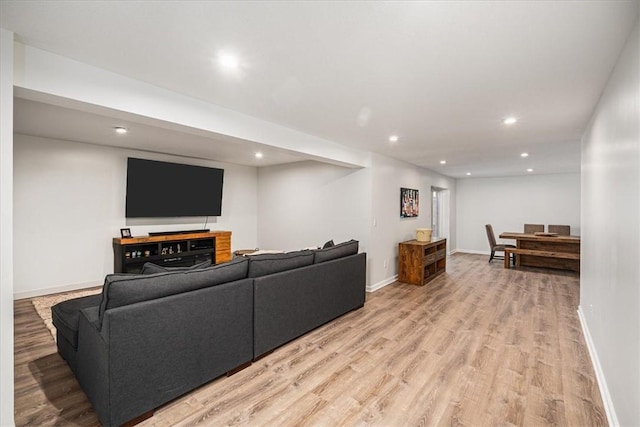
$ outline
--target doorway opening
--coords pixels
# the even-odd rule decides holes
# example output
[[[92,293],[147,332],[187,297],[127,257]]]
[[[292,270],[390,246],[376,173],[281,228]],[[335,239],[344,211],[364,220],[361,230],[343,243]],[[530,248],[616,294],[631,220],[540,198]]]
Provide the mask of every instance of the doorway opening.
[[[431,191],[432,197],[431,212],[433,236],[447,238],[447,254],[449,251],[449,211],[450,193],[448,189],[431,186]]]

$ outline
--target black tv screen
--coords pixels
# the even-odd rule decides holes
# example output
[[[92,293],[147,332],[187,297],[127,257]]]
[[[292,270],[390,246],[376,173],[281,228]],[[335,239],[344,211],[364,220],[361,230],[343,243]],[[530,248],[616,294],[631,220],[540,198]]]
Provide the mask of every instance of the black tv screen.
[[[224,169],[221,169],[133,158],[128,158],[127,170],[126,213],[126,218],[148,217],[221,216],[221,211]]]

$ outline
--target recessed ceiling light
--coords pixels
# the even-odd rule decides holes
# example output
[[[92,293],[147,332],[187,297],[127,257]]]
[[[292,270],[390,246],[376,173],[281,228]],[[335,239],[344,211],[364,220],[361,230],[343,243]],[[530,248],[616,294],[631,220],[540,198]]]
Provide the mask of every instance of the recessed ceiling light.
[[[524,157],[528,157],[530,155],[526,152],[522,152],[520,156],[524,158]]]
[[[512,116],[505,118],[503,122],[506,125],[511,125],[516,123],[517,122],[517,118]]]
[[[446,160],[441,160],[440,163],[441,164],[443,165],[446,164]]]
[[[471,172],[467,172],[466,174],[467,176],[471,176]]]
[[[124,127],[114,127],[116,133],[121,134],[126,134],[128,131],[128,129]]]
[[[393,135],[389,137],[389,141],[392,142],[396,142],[400,139],[399,138],[397,135]]]
[[[224,53],[219,55],[219,61],[222,66],[228,69],[237,69],[239,65],[239,61],[237,57],[234,55]]]
[[[528,172],[533,172],[533,169],[532,168],[528,168],[527,171]]]
[[[263,154],[260,152],[256,152],[255,155],[255,157],[259,159],[263,158]]]

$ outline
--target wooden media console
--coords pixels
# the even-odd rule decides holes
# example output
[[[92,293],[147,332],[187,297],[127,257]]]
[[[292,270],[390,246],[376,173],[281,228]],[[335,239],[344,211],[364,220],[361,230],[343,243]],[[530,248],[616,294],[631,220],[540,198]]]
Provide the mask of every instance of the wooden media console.
[[[231,260],[231,231],[213,231],[211,232],[200,232],[184,234],[173,234],[124,238],[113,238],[114,262],[114,273],[136,273],[140,272],[144,263],[149,262],[164,266],[189,266],[209,259],[214,264]]]

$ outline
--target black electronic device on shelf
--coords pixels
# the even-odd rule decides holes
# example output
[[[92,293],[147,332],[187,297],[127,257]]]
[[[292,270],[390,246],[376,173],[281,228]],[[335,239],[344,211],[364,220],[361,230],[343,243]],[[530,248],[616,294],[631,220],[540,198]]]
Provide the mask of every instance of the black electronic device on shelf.
[[[204,238],[206,239],[202,239],[192,240],[190,242],[190,249],[191,251],[207,249],[211,249],[215,247],[215,239],[211,238]]]

